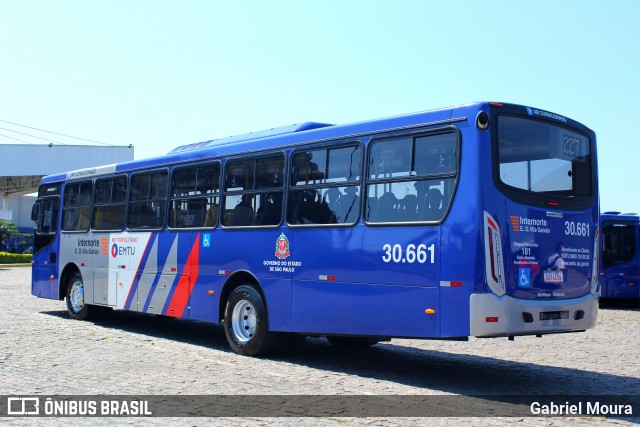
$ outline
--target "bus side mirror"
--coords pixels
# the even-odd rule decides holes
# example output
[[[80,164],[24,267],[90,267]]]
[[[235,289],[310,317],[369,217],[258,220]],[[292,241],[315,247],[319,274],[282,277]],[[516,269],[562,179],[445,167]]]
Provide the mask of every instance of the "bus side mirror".
[[[38,202],[36,202],[32,207],[31,215],[31,219],[36,222],[37,222],[39,217],[40,211],[40,203]]]

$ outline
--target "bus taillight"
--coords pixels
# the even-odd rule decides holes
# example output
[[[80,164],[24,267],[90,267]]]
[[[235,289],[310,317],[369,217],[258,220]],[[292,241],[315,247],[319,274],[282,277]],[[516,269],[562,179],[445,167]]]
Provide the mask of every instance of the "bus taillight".
[[[495,295],[501,296],[505,294],[504,270],[500,229],[495,220],[486,210],[484,213],[485,260],[487,284]]]
[[[592,266],[592,276],[591,293],[594,294],[598,291],[599,259],[599,236],[600,228],[596,228],[594,246],[592,260],[593,265]]]

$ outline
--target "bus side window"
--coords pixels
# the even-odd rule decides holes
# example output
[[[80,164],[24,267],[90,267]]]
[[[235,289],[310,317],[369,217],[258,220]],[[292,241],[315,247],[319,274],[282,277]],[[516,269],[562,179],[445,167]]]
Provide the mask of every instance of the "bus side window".
[[[92,185],[91,181],[76,183],[67,183],[65,187],[63,201],[62,231],[88,231],[90,224],[90,217],[92,198]]]
[[[181,228],[211,228],[217,226],[218,216],[220,165],[218,161],[214,163],[187,167],[177,168],[172,172],[169,218],[169,227],[174,229]]]
[[[166,212],[166,200],[168,177],[167,170],[133,174],[131,178],[131,190],[127,220],[127,227],[133,229],[160,229],[164,227]]]
[[[234,227],[259,226],[275,226],[281,222],[284,179],[284,169],[285,159],[283,154],[272,155],[251,159],[240,159],[229,161],[226,166],[225,179],[225,185],[224,208],[222,218],[222,225]]]
[[[291,189],[288,200],[287,209],[287,222],[294,225],[333,224],[352,224],[356,222],[360,214],[360,191],[362,155],[362,150],[360,144],[353,144],[347,145],[294,152],[292,156],[291,181]]]
[[[92,229],[99,231],[109,231],[120,230],[124,227],[125,219],[124,215],[127,192],[127,176],[108,177],[107,178],[97,179],[95,183],[94,205],[92,223]]]
[[[51,234],[56,232],[58,228],[58,219],[59,197],[46,197],[41,200],[41,205],[42,207],[39,212],[39,216],[37,219],[36,230],[38,234]]]
[[[452,199],[455,186],[457,170],[457,151],[458,138],[455,132],[448,131],[413,138],[403,137],[372,142],[370,151],[365,219],[372,223],[425,221],[434,222],[442,220]]]

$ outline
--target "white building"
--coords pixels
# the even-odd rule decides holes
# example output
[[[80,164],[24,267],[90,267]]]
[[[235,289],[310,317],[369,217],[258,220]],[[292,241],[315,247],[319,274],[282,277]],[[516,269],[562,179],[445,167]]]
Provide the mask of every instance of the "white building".
[[[2,201],[0,208],[0,219],[9,219],[18,227],[21,232],[33,232],[33,223],[30,218],[31,208],[36,198],[28,195],[37,191],[40,180],[43,176],[84,168],[116,163],[133,160],[134,154],[133,146],[110,146],[64,145],[52,144],[44,145],[14,144],[0,144],[0,197]]]

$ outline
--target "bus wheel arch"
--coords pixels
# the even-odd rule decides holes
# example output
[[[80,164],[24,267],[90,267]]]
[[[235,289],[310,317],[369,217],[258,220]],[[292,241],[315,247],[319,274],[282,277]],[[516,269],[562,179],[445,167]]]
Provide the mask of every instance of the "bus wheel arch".
[[[60,301],[64,300],[67,295],[67,290],[69,283],[69,281],[74,274],[80,274],[80,271],[77,265],[73,263],[68,263],[65,267],[60,275],[58,287],[59,287],[58,298]]]
[[[245,270],[239,270],[241,271],[234,272],[226,281],[221,292],[219,302],[218,320],[221,324],[224,320],[226,307],[229,297],[234,290],[240,286],[245,285],[253,285],[256,289],[265,303],[266,307],[266,298],[257,278],[251,273]]]

